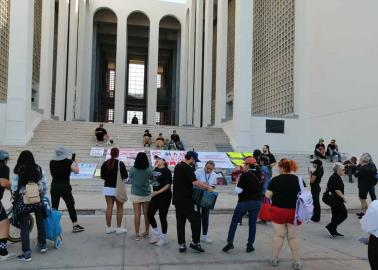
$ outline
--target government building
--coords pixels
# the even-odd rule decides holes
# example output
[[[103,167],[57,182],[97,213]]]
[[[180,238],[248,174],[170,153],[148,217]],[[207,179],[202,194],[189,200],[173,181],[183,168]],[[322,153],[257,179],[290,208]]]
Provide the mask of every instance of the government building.
[[[377,0],[131,0],[0,0],[0,126],[0,145],[26,145],[33,137],[34,131],[43,120],[98,122],[112,122],[116,125],[130,124],[133,117],[137,116],[140,124],[150,125],[223,128],[235,150],[246,151],[268,144],[277,152],[310,153],[321,136],[327,143],[335,138],[342,152],[357,155],[368,151],[378,158],[378,119],[378,45]]]

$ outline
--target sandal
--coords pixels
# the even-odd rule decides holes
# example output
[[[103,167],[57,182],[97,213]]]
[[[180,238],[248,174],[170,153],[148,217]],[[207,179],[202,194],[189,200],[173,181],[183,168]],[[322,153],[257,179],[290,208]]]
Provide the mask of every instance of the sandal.
[[[132,235],[131,239],[136,241],[140,241],[141,239],[141,238],[139,234],[137,234],[133,236]]]
[[[140,237],[144,239],[147,238],[149,238],[149,232],[145,232],[141,234]]]

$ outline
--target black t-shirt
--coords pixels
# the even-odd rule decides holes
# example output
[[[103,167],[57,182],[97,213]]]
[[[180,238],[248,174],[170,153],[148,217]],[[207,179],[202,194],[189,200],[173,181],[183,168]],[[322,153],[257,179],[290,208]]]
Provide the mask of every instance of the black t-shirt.
[[[179,142],[180,140],[180,138],[178,134],[172,134],[171,136],[171,140],[175,142]]]
[[[56,161],[54,160],[50,161],[50,172],[52,177],[51,190],[51,191],[58,190],[64,191],[69,190],[71,190],[70,182],[71,166],[73,162],[74,161],[67,159],[65,159],[60,161]]]
[[[377,172],[377,170],[374,164],[368,164],[361,166],[362,165],[358,165],[356,170],[355,175],[358,179],[358,188],[368,189],[369,188],[374,184],[375,179],[374,179]]]
[[[167,185],[171,185],[172,183],[172,174],[170,170],[166,167],[162,168],[158,168],[156,167],[153,172],[153,179],[152,183],[153,191],[158,191]],[[160,195],[162,195],[166,193],[171,193],[171,189],[169,189]]]
[[[138,118],[134,116],[132,119],[132,124],[138,124]]]
[[[319,168],[319,167],[312,173],[313,174],[311,175],[316,177],[316,179],[314,183],[315,184],[320,184],[322,178],[324,174],[324,170],[323,167]]]
[[[103,141],[104,137],[107,133],[106,129],[100,127],[96,128],[95,133],[95,134],[98,141]]]
[[[320,148],[324,148],[325,150],[325,145],[322,143],[318,143],[317,145],[316,143],[315,150],[316,150]]]
[[[185,162],[181,162],[177,164],[174,170],[173,185],[173,204],[177,206],[182,206],[191,207],[194,205],[192,200],[193,188],[193,182],[196,181],[195,169],[186,163]]]
[[[327,186],[328,190],[334,195],[336,199],[342,202],[343,200],[341,197],[337,195],[335,191],[338,190],[342,192],[344,195],[344,184],[341,177],[338,174],[334,173],[335,174],[331,175],[328,181]]]
[[[328,144],[327,149],[337,150],[336,149],[336,145],[332,144]]]
[[[271,182],[268,187],[268,191],[269,190],[273,192],[272,201],[272,205],[281,208],[285,208],[292,209],[296,208],[297,195],[300,191],[300,187],[297,175],[291,174],[282,174],[272,178]],[[306,186],[305,184],[304,182],[304,186]]]
[[[143,137],[150,137],[151,138],[153,136],[149,133],[144,133]]]
[[[242,173],[238,182],[237,187],[244,189],[242,193],[238,194],[239,200],[239,202],[248,201],[260,201],[261,199],[261,184],[255,173],[251,172],[253,171],[247,171],[249,172]]]
[[[123,179],[127,179],[128,175],[125,164],[121,161],[118,163],[117,159],[114,167],[110,170],[109,171],[108,166],[109,160],[106,160],[101,167],[101,179],[105,180],[104,183],[104,187],[107,187],[116,188],[117,178],[118,168],[118,164],[120,164],[120,168],[121,178]]]
[[[9,180],[10,171],[9,167],[2,163],[0,163],[0,178],[8,179]],[[5,189],[1,185],[0,188],[0,200],[2,200]]]
[[[274,155],[270,153],[266,154],[261,155],[269,158],[269,164],[277,163],[276,162],[276,160]]]

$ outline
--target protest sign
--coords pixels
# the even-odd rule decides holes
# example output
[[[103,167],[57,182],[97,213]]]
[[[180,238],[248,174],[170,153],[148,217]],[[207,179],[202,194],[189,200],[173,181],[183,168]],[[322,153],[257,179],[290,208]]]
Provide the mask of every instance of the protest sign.
[[[76,174],[72,172],[70,176],[70,179],[92,179],[97,166],[96,164],[84,163],[80,163],[78,164],[79,168],[79,174]]]
[[[132,149],[119,149],[119,160],[124,162],[127,167],[130,167],[134,165],[135,159],[138,153],[141,152],[145,152],[144,150]],[[106,157],[106,160],[110,159],[110,153],[111,149],[108,149]]]
[[[156,164],[155,163],[155,156],[158,156],[164,159],[167,163],[169,167],[175,167],[178,163],[184,159],[186,152],[187,151],[175,151],[157,150],[150,150],[151,160],[152,165]]]
[[[225,169],[234,168],[234,167],[226,153],[222,152],[198,152],[198,157],[201,162],[197,163],[198,167],[203,168],[205,165],[207,161],[211,160],[215,162],[215,168],[220,169]]]
[[[104,151],[105,149],[104,148],[96,147],[92,147],[90,152],[90,156],[93,157],[101,157],[104,155]]]

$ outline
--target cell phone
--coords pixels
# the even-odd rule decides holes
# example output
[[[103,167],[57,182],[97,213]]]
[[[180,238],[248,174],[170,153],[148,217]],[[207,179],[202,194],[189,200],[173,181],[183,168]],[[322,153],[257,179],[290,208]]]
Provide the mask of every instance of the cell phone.
[[[76,155],[74,152],[72,155],[72,161],[75,161]]]

